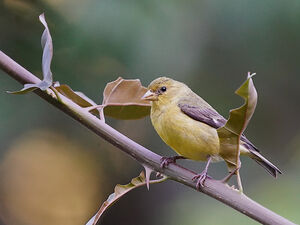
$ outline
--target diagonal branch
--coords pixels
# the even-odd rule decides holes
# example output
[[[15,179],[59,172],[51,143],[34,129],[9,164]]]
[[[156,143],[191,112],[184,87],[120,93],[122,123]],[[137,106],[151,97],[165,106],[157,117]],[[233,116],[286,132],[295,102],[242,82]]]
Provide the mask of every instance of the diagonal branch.
[[[90,113],[85,109],[79,106],[69,99],[58,93],[60,99],[58,100],[46,91],[35,90],[34,92],[41,97],[73,118],[96,134],[112,144],[129,155],[143,165],[164,174],[173,180],[181,183],[196,190],[196,186],[192,179],[196,174],[189,170],[174,164],[170,164],[166,169],[161,169],[160,164],[161,156],[145,148],[114,129]],[[262,206],[251,199],[219,181],[211,179],[206,179],[204,187],[200,189],[200,191],[218,200],[257,221],[263,224],[282,225],[292,225],[293,223],[268,209]],[[13,78],[22,84],[29,83],[36,83],[41,81],[38,78],[0,51],[0,68]]]

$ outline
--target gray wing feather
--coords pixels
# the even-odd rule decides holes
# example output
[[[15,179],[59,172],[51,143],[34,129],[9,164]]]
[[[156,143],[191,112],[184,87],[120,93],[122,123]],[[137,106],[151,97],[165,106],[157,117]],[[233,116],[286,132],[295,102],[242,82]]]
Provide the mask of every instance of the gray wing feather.
[[[188,105],[190,104],[179,103],[178,106],[181,110],[184,113],[188,116],[195,120],[199,121],[208,125],[216,129],[220,128],[226,124],[227,120],[216,111],[212,108],[208,107],[203,108],[203,107]],[[259,150],[248,140],[244,134],[241,136],[241,140],[244,142],[243,144],[247,149],[252,150],[259,152]]]
[[[195,120],[202,122],[208,125],[217,129],[220,127],[224,126],[226,123],[226,119],[214,110],[210,108],[201,108],[196,106],[192,106],[187,104],[178,104],[178,105],[182,112],[183,112],[187,115]]]

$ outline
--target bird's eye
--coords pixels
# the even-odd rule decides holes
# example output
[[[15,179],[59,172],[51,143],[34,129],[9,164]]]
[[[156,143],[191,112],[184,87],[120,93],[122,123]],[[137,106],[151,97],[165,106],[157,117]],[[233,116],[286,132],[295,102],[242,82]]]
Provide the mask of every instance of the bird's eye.
[[[163,92],[164,92],[168,89],[164,86],[159,89]]]

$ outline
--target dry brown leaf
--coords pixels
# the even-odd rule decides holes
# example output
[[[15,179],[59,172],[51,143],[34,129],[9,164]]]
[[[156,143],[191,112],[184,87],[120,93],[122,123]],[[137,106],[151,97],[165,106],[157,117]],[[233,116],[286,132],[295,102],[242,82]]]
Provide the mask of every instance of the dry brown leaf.
[[[96,225],[103,213],[114,204],[122,197],[132,190],[133,190],[139,187],[146,185],[149,187],[149,184],[152,184],[164,182],[168,178],[165,176],[155,180],[150,180],[150,173],[147,179],[147,175],[143,172],[141,172],[139,176],[132,179],[131,182],[125,185],[121,185],[119,184],[115,186],[114,193],[111,194],[108,198],[101,206],[97,213],[90,219],[86,225]]]
[[[139,79],[126,80],[120,77],[114,81],[107,84],[104,90],[103,95],[103,100],[102,105],[98,105],[92,100],[80,92],[76,92],[71,89],[68,85],[56,85],[56,90],[73,101],[77,104],[82,107],[89,107],[94,108],[90,111],[95,115],[99,115],[100,111],[100,118],[103,119],[103,113],[108,116],[118,119],[126,120],[133,119],[138,119],[146,116],[150,114],[150,102],[141,99],[146,92],[148,88],[143,87]]]
[[[67,97],[77,104],[82,107],[89,107],[98,105],[96,103],[81,92],[77,92],[72,90],[68,85],[58,85],[60,86],[56,86],[55,88],[58,92]],[[96,108],[92,110],[91,109],[91,113],[95,115],[99,115],[99,113],[97,109]]]
[[[146,92],[148,88],[143,87],[139,79],[135,79],[127,80],[120,77],[114,81],[107,84],[104,90],[103,95],[103,100],[102,104],[104,108],[104,114],[111,117],[124,120],[129,119],[138,119],[146,116],[150,114],[150,102],[141,99]]]

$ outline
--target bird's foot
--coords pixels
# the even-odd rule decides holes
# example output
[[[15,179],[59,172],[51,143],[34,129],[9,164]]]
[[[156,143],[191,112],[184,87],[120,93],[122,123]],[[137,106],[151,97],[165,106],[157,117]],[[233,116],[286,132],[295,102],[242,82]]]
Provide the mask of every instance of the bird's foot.
[[[198,174],[191,179],[194,181],[196,181],[197,179],[196,187],[198,190],[204,186],[204,181],[205,183],[206,178],[212,178],[207,174],[207,170],[203,170],[200,174]]]
[[[208,156],[208,160],[204,170],[199,174],[198,174],[191,179],[194,181],[198,180],[197,181],[196,186],[197,190],[198,190],[204,186],[204,181],[205,183],[206,178],[211,178],[207,173],[209,165],[212,159],[211,156]]]
[[[181,159],[186,159],[185,157],[181,156],[174,156],[172,157],[162,157],[161,160],[160,166],[161,168],[165,168],[171,163],[176,163],[176,160]]]

